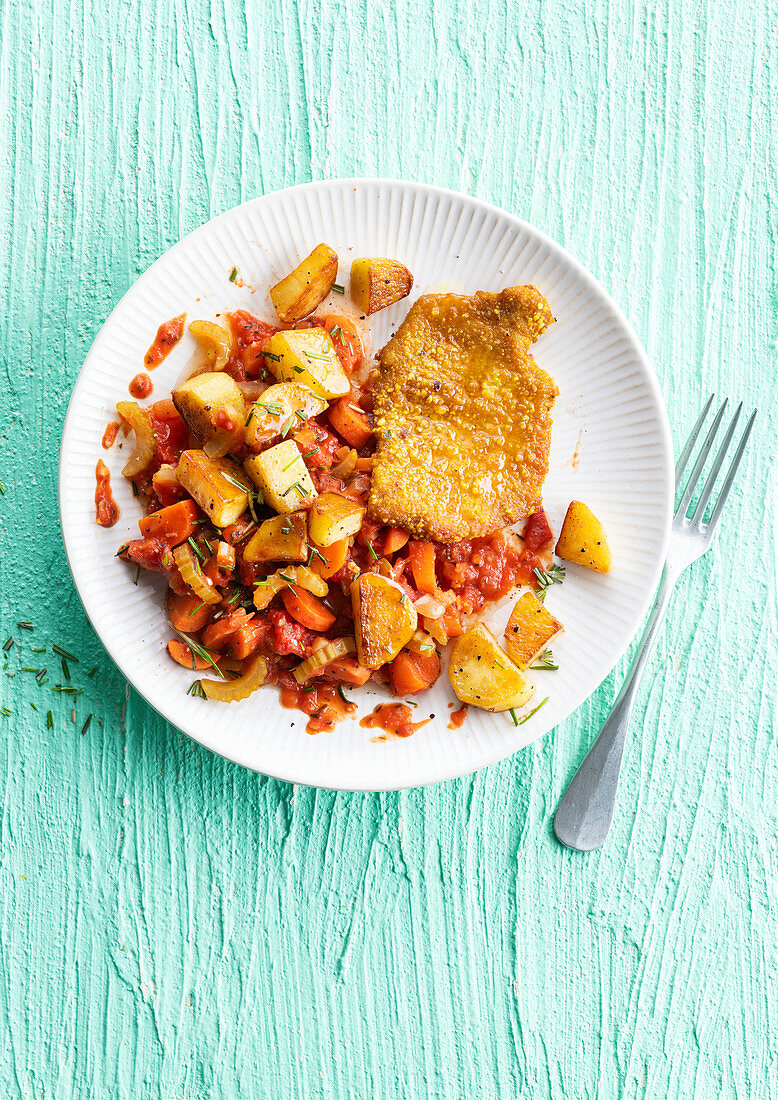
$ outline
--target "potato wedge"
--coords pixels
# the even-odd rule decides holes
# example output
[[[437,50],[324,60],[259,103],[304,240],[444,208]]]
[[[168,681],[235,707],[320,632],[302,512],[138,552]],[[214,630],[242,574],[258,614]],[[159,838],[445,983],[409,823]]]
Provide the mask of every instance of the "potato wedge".
[[[363,257],[353,261],[351,269],[350,289],[352,298],[362,312],[368,315],[372,314],[400,300],[409,294],[413,285],[413,277],[409,270],[398,261],[383,257]]]
[[[232,343],[231,336],[228,330],[215,322],[199,320],[195,320],[189,324],[189,331],[196,339],[200,350],[204,355],[205,361],[210,371],[220,371],[227,365],[232,353]]]
[[[221,457],[240,446],[244,438],[246,412],[244,397],[232,377],[220,372],[209,372],[194,376],[176,387],[172,393],[173,403],[191,431],[212,459]]]
[[[263,522],[247,544],[243,554],[244,560],[249,562],[264,561],[281,561],[304,562],[308,555],[306,514],[302,512],[289,515],[279,515]]]
[[[359,662],[365,668],[375,670],[393,659],[414,634],[417,626],[417,614],[409,598],[398,583],[375,573],[365,573],[355,579],[351,586],[352,604],[355,622],[357,650]]]
[[[251,408],[246,419],[245,434],[245,441],[249,448],[256,449],[278,437],[284,432],[293,431],[300,426],[302,418],[312,417],[321,414],[327,407],[327,400],[307,386],[294,382],[285,382],[269,386]]]
[[[516,602],[506,625],[504,635],[508,654],[513,662],[522,670],[527,669],[540,654],[563,630],[562,623],[556,620],[532,592],[526,592]]]
[[[284,441],[245,461],[244,468],[253,482],[262,492],[265,503],[281,514],[286,514],[296,511],[316,497],[316,491],[297,444],[293,439]]]
[[[455,641],[451,651],[449,663],[449,678],[455,694],[461,702],[495,712],[521,707],[530,699],[535,689],[501,648],[494,636],[483,623],[478,622],[471,627]]]
[[[329,293],[337,277],[338,257],[334,250],[323,243],[316,246],[310,254],[287,276],[270,288],[271,299],[279,317],[283,322],[292,323],[309,315]]]
[[[324,493],[317,497],[309,513],[309,531],[311,542],[320,547],[326,548],[357,533],[361,527],[365,512],[365,508],[353,501],[336,493]]]
[[[278,380],[284,382],[293,381],[306,386],[329,399],[342,396],[350,392],[350,383],[342,367],[330,335],[323,328],[310,328],[276,333],[268,342],[265,348],[269,368]]]
[[[225,458],[211,459],[201,450],[187,450],[182,453],[177,468],[178,481],[204,510],[214,525],[224,527],[231,525],[241,516],[248,506],[248,492],[239,487],[247,485],[247,477],[241,468]]]
[[[612,556],[603,525],[591,511],[587,505],[579,501],[572,501],[568,507],[556,547],[556,553],[559,557],[603,573],[610,573],[612,564]]]

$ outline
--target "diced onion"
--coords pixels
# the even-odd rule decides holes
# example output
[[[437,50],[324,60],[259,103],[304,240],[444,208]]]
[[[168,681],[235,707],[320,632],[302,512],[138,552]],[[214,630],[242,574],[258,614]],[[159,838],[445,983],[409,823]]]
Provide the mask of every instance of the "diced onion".
[[[208,604],[213,604],[219,602],[221,598],[213,583],[205,577],[191,548],[188,544],[184,543],[173,549],[173,558],[185,582],[199,599]]]
[[[131,478],[145,470],[153,459],[155,450],[155,434],[147,411],[143,409],[135,402],[119,402],[116,407],[118,413],[135,435],[135,447],[122,471],[124,477]]]
[[[331,642],[318,650],[303,661],[293,672],[294,677],[298,684],[302,684],[308,679],[334,660],[356,651],[356,645],[354,637],[346,637]]]
[[[355,468],[358,456],[356,450],[351,449],[344,459],[331,469],[330,473],[333,477],[344,480],[351,476]]]
[[[432,654],[435,650],[435,646],[433,638],[423,630],[417,630],[407,644],[407,648],[417,653],[424,655]]]
[[[204,679],[200,681],[203,690],[209,699],[228,703],[245,699],[264,684],[267,673],[267,664],[264,658],[257,653],[249,662],[242,676],[233,680],[218,680]]]
[[[231,355],[231,340],[229,332],[223,327],[213,322],[197,320],[190,323],[189,330],[196,340],[205,354],[209,369],[215,372],[223,369],[227,364]]]
[[[414,606],[419,614],[431,619],[439,619],[445,612],[447,606],[435,597],[430,595],[423,595],[414,602]]]

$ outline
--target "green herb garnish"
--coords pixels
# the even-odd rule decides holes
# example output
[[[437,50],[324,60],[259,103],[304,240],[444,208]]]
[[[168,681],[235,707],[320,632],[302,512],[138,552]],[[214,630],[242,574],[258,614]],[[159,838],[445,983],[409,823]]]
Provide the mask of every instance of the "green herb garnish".
[[[22,629],[29,630],[33,630],[34,628],[32,623],[26,622],[17,622],[17,626]]]
[[[193,654],[208,662],[216,671],[221,678],[225,678],[221,670],[214,660],[209,651],[177,629],[176,632],[179,636],[190,649]]]
[[[251,487],[241,483],[230,475],[222,471],[221,472],[223,477],[230,483],[236,487],[247,493],[251,493]]]
[[[338,686],[338,693],[345,703],[351,704],[351,700],[346,696],[343,686],[340,683]]]
[[[345,288],[342,284],[333,283],[331,290],[340,294],[345,294]]]
[[[237,277],[238,271],[237,267],[233,267],[229,277],[230,282],[234,283]]]
[[[367,542],[366,545],[369,552],[373,560],[378,560],[378,555],[375,550],[371,542]]]
[[[54,724],[52,710],[48,710],[46,718],[46,729],[52,729]]]
[[[262,353],[265,357],[270,359],[276,362],[281,362],[281,356],[266,351]]]
[[[202,686],[201,680],[197,679],[192,682],[187,690],[186,694],[194,697],[207,698],[206,694]]]
[[[62,647],[56,644],[52,644],[51,648],[54,653],[61,657],[64,657],[69,660],[78,663],[79,659]]]
[[[92,721],[93,715],[90,713],[87,717],[82,728],[81,735],[85,735]]]
[[[530,712],[523,718],[514,724],[520,725],[525,723],[537,713],[545,704],[549,699],[549,697],[546,697]]]
[[[13,637],[9,637],[2,647],[4,652],[8,652],[12,648],[15,643]]]
[[[554,661],[552,650],[548,649],[539,654],[530,667],[536,670],[558,670],[559,666]]]

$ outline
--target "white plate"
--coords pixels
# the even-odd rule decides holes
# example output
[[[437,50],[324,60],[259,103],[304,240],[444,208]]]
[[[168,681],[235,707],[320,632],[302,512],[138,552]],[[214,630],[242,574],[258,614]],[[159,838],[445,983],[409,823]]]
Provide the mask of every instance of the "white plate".
[[[60,461],[60,509],[64,540],[73,577],[89,618],[120,671],[165,718],[208,748],[247,767],[293,782],[353,790],[384,790],[431,783],[465,774],[513,753],[553,728],[591,695],[625,650],[649,604],[665,553],[672,502],[672,451],[666,414],[655,376],[629,323],[596,281],[563,249],[529,225],[496,208],[450,191],[399,181],[353,180],[315,183],[264,196],[216,218],[169,250],[127,292],[100,330],[77,381],[66,418]],[[282,709],[272,687],[229,707],[185,695],[191,676],[167,658],[163,648],[172,631],[165,621],[162,583],[146,572],[135,588],[132,569],[114,556],[119,543],[137,535],[139,512],[121,472],[123,452],[101,450],[101,438],[161,322],[185,311],[190,320],[241,307],[270,319],[274,316],[266,289],[321,240],[333,245],[341,259],[339,282],[347,284],[351,258],[368,253],[398,257],[415,273],[413,298],[431,288],[451,287],[468,292],[525,283],[538,284],[558,320],[533,348],[537,360],[556,380],[561,391],[555,409],[550,471],[543,498],[555,532],[571,498],[584,499],[603,521],[612,544],[615,569],[608,577],[568,565],[566,582],[549,593],[548,606],[567,628],[554,647],[560,671],[535,674],[537,692],[527,711],[548,694],[548,703],[526,723],[515,728],[509,715],[470,711],[462,729],[447,729],[453,697],[445,674],[419,704],[417,718],[436,717],[409,739],[374,743],[375,732],[348,721],[329,734],[307,735],[302,713]],[[122,517],[114,528],[104,531],[94,523],[95,464],[100,457],[108,464]],[[166,396],[195,349],[188,333],[153,375],[153,400]],[[376,348],[383,344],[409,308],[408,299],[378,314],[370,322]],[[351,691],[363,717],[384,697],[379,689]],[[491,617],[502,632],[508,606]],[[229,282],[232,267],[237,266],[245,287]]]

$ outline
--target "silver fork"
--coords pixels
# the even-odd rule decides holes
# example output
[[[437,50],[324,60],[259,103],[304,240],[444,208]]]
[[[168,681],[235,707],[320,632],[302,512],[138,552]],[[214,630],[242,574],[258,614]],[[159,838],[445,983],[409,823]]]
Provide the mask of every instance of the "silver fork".
[[[739,405],[728,427],[692,515],[687,515],[707,459],[712,449],[728,404],[726,399],[718,410],[700,451],[674,515],[665,567],[654,606],[647,623],[642,641],[610,714],[559,803],[554,820],[554,833],[564,845],[582,851],[593,851],[605,841],[613,818],[618,780],[626,736],[640,680],[674,589],[682,573],[709,549],[719,526],[722,513],[756,417],[756,410],[751,416],[743,432],[708,522],[703,522],[706,510],[738,423],[743,405]],[[676,465],[676,492],[681,488],[683,475],[714,401],[711,395],[702,411]]]

